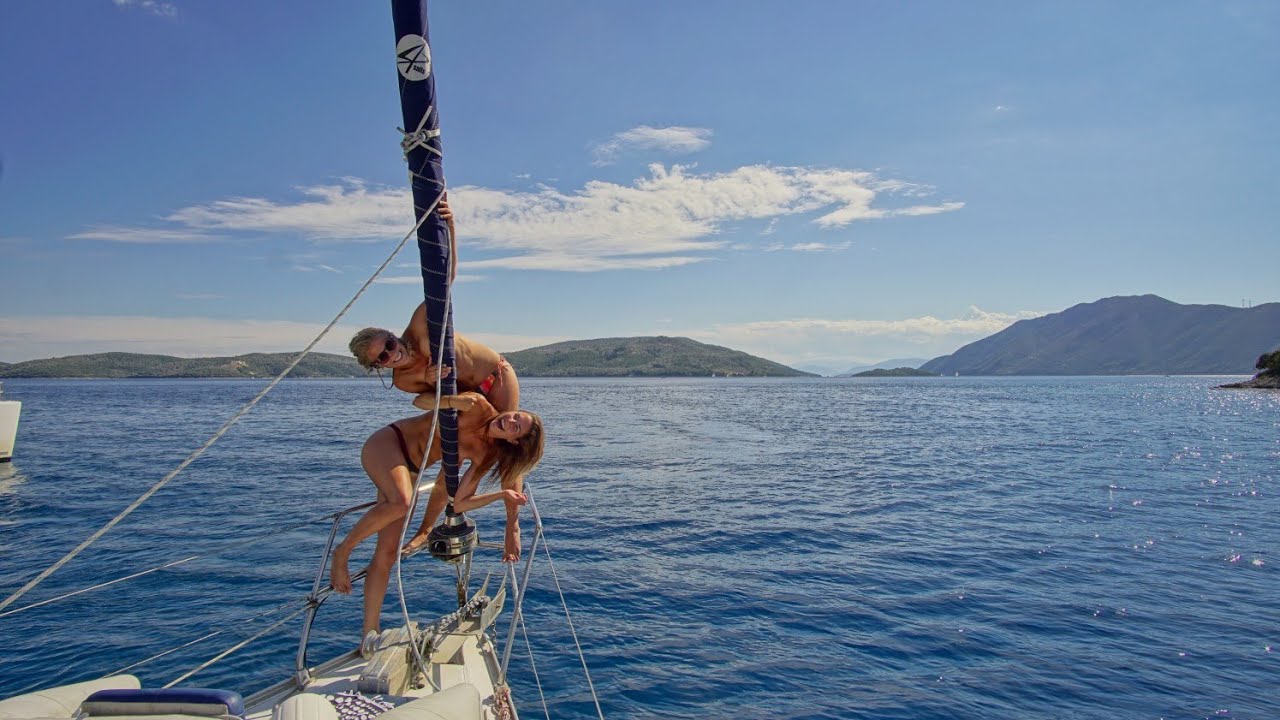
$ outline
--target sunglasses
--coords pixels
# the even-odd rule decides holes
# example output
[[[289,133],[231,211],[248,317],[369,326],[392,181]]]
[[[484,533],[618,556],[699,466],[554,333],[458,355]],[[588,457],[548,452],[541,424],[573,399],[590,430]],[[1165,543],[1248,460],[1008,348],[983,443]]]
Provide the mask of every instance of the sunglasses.
[[[385,343],[384,348],[378,355],[373,363],[373,367],[382,367],[389,359],[391,355],[396,349],[399,341],[393,336],[389,336]]]

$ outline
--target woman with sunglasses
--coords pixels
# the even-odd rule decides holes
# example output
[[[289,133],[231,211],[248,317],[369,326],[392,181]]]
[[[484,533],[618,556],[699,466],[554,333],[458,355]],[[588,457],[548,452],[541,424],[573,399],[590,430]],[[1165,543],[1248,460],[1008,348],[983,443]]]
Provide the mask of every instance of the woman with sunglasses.
[[[350,342],[350,349],[362,366],[369,370],[388,369],[392,371],[392,384],[399,389],[415,394],[434,393],[437,374],[427,339],[425,305],[420,303],[402,337],[382,328],[365,328],[358,332]],[[519,380],[513,367],[497,351],[460,334],[454,334],[458,390],[479,392],[500,412],[515,411],[519,403]]]
[[[433,362],[427,330],[425,302],[415,309],[402,336],[397,336],[389,330],[371,327],[360,330],[350,341],[349,348],[360,364],[368,370],[390,369],[392,373],[392,384],[399,389],[415,394],[434,392],[437,378],[437,369]],[[497,352],[485,345],[455,333],[454,340],[456,379],[459,391],[474,391],[483,395],[500,412],[515,411],[519,405],[519,380],[513,367]],[[439,204],[439,214],[448,224],[451,247],[451,279],[456,270],[456,254],[454,242],[454,217],[446,199]]]
[[[330,582],[337,592],[347,594],[353,589],[347,564],[352,551],[363,540],[377,533],[377,544],[365,578],[364,592],[363,647],[380,628],[380,612],[391,570],[400,552],[401,531],[420,469],[417,464],[427,450],[425,446],[432,429],[433,412],[401,420],[375,431],[363,445],[361,463],[377,490],[377,503],[364,514],[332,553]],[[481,394],[469,392],[441,398],[440,408],[459,410],[459,463],[470,463],[460,482],[453,503],[456,510],[463,513],[501,499],[507,508],[503,561],[514,562],[520,555],[518,512],[527,499],[521,491],[523,477],[542,459],[544,436],[542,420],[535,414],[525,411],[498,412]],[[448,500],[442,470],[433,488],[422,526],[410,546],[420,546]],[[442,458],[438,424],[423,468],[432,466]],[[477,490],[486,474],[500,482],[501,490],[477,495]],[[414,404],[426,408],[434,407],[434,394],[417,397]]]

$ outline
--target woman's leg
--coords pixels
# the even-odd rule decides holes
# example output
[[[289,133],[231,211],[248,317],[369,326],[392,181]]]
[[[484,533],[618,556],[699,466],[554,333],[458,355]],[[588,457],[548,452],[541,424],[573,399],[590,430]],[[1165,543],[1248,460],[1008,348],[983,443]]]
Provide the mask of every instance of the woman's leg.
[[[448,499],[446,481],[444,470],[441,468],[431,491],[421,525],[416,533],[404,546],[402,552],[407,555],[418,551],[427,541],[436,521],[444,509]]]
[[[402,522],[392,522],[379,531],[376,549],[368,568],[364,583],[363,627],[361,637],[365,637],[371,631],[380,631],[380,614],[389,581],[389,574],[397,559],[397,551],[403,528]]]
[[[377,502],[356,524],[333,552],[331,563],[331,584],[338,593],[349,594],[352,588],[348,567],[350,554],[359,543],[407,514],[413,487],[413,477],[404,463],[403,456],[394,437],[394,431],[387,426],[373,433],[366,442],[362,451],[362,463],[368,475],[379,491]]]

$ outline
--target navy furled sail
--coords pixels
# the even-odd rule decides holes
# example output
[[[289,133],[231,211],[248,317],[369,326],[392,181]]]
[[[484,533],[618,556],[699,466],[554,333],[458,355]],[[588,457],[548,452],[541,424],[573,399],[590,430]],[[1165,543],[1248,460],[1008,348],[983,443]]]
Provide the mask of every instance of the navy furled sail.
[[[447,224],[438,216],[437,207],[445,190],[438,111],[430,52],[426,0],[392,0],[402,115],[406,133],[403,145],[409,169],[417,232],[417,241],[423,278],[428,335],[433,362],[450,370],[439,384],[442,395],[456,394],[456,372],[451,308],[448,303],[450,280],[450,247]],[[456,494],[458,483],[457,413],[453,410],[438,411],[448,494],[451,498]]]

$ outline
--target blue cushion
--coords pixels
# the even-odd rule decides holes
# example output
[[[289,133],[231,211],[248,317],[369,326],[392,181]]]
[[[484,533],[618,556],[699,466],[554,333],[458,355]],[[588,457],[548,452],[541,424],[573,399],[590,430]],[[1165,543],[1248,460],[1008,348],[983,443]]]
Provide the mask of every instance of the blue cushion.
[[[232,691],[213,689],[189,688],[145,689],[111,689],[94,692],[83,702],[82,709],[91,716],[165,714],[211,715],[210,710],[217,709],[215,714],[243,717],[245,713],[243,700],[240,694]]]

